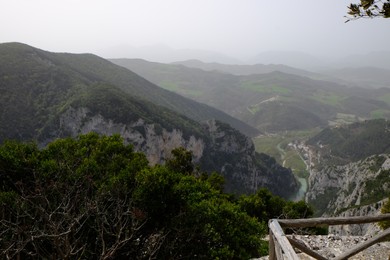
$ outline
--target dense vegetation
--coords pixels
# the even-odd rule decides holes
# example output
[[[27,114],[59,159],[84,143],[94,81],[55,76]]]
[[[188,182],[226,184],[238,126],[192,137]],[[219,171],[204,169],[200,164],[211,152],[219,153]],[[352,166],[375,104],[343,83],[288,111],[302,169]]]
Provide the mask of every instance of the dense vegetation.
[[[388,197],[387,201],[384,203],[381,209],[381,213],[383,214],[387,214],[390,213],[390,197]],[[382,221],[384,222],[380,222],[379,225],[382,229],[386,229],[390,228],[390,221]]]
[[[119,136],[101,136],[91,133],[74,139],[70,138],[56,140],[43,149],[38,149],[35,143],[24,143],[9,141],[0,146],[0,254],[5,258],[46,258],[77,259],[82,258],[95,259],[99,258],[162,259],[244,259],[266,254],[266,244],[262,239],[266,232],[266,222],[269,218],[282,217],[296,218],[311,216],[312,210],[303,202],[288,202],[262,189],[252,195],[244,195],[238,198],[223,192],[223,178],[215,173],[208,175],[193,165],[191,153],[180,148],[173,151],[173,158],[164,165],[149,166],[144,154],[134,152],[131,145],[125,145]]]
[[[323,159],[327,160],[330,163],[345,163],[360,160],[372,155],[384,153],[390,153],[390,141],[389,137],[390,125],[390,121],[382,119],[378,119],[376,120],[371,120],[360,123],[355,123],[341,127],[331,128],[327,128],[312,138],[307,143],[310,145],[322,145],[322,149]]]

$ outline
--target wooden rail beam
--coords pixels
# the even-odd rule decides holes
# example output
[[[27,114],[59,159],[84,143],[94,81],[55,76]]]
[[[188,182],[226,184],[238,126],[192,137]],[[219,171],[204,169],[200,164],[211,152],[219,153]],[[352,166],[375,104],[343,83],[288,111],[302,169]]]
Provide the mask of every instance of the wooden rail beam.
[[[355,224],[359,224],[377,222],[381,221],[390,220],[390,214],[381,214],[383,215],[375,216],[344,217],[326,218],[319,218],[297,219],[277,219],[277,220],[281,227],[288,228],[286,227],[295,228],[312,227],[316,226],[327,225],[340,225]]]
[[[288,239],[291,245],[296,248],[300,250],[306,254],[316,259],[321,260],[329,260],[316,252],[310,249],[304,244],[300,241],[296,239],[288,237]]]
[[[380,233],[376,236],[358,245],[346,252],[336,257],[335,260],[343,260],[347,259],[352,256],[357,254],[367,248],[373,245],[382,241],[388,237],[390,237],[390,227],[388,230],[387,228],[384,232]]]

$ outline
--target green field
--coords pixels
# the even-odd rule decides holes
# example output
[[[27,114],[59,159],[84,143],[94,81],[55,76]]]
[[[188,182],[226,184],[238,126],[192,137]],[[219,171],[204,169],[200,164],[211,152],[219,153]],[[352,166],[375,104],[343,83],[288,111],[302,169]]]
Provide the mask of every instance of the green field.
[[[322,103],[336,107],[340,105],[342,100],[344,99],[344,97],[333,93],[329,93],[321,92],[320,93],[316,93],[312,98]]]
[[[371,112],[371,117],[374,119],[387,118],[390,113],[390,111],[389,110],[381,109],[377,109],[379,110],[375,110]]]
[[[338,113],[337,112],[336,118],[332,120],[328,121],[330,126],[343,125],[354,123],[356,122],[363,121],[364,119],[352,114]]]
[[[285,132],[273,135],[269,135],[257,137],[253,139],[255,146],[256,151],[265,153],[275,158],[277,162],[287,168],[291,168],[295,175],[302,178],[307,178],[309,173],[307,171],[306,166],[299,153],[293,149],[288,146],[288,144],[296,140],[305,140],[314,135],[320,131],[319,129],[309,129],[311,130],[299,131],[293,131]]]
[[[378,99],[385,102],[389,105],[390,105],[390,93],[386,93],[388,94],[385,94],[379,97]]]
[[[160,84],[160,86],[167,90],[179,93],[185,96],[188,95],[188,96],[197,97],[202,95],[203,93],[201,92],[203,91],[184,88],[178,85],[177,83],[173,82],[164,82]]]
[[[247,82],[241,85],[242,89],[243,88],[257,92],[270,93],[280,94],[284,94],[286,95],[291,93],[292,91],[289,89],[288,88],[279,86],[274,84],[275,85],[264,85],[259,83],[253,82]]]

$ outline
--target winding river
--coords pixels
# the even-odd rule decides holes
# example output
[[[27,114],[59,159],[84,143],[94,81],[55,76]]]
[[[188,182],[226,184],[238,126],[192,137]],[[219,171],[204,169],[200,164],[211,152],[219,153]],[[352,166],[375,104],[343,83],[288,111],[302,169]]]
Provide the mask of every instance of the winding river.
[[[305,194],[307,191],[308,186],[307,184],[307,180],[308,179],[304,178],[297,177],[298,180],[300,184],[300,187],[297,193],[291,199],[291,200],[296,201],[304,200],[305,198]]]
[[[305,198],[305,194],[307,191],[308,187],[308,183],[306,178],[297,177],[296,175],[296,177],[300,184],[300,187],[298,191],[295,195],[290,198],[293,201],[297,201],[304,200]],[[277,148],[280,153],[282,162],[282,166],[285,167],[285,165],[286,159],[285,161],[286,151],[281,147],[282,143],[281,141],[277,146]],[[305,165],[306,163],[300,155],[301,159],[304,161]]]

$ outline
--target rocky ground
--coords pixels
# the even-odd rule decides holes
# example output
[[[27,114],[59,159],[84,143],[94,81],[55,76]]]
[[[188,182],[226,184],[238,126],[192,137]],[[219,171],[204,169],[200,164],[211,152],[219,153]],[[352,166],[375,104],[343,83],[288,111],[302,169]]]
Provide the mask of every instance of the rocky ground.
[[[299,240],[303,242],[307,247],[315,251],[325,257],[331,259],[336,257],[349,249],[354,247],[360,243],[370,239],[370,236],[340,236],[336,235],[318,236],[298,235],[294,235],[294,238]],[[370,247],[356,255],[348,259],[351,260],[390,260],[390,242],[381,242]],[[299,253],[299,257],[304,260],[310,260],[314,259],[303,253]],[[258,259],[261,260],[267,260],[268,256]]]

